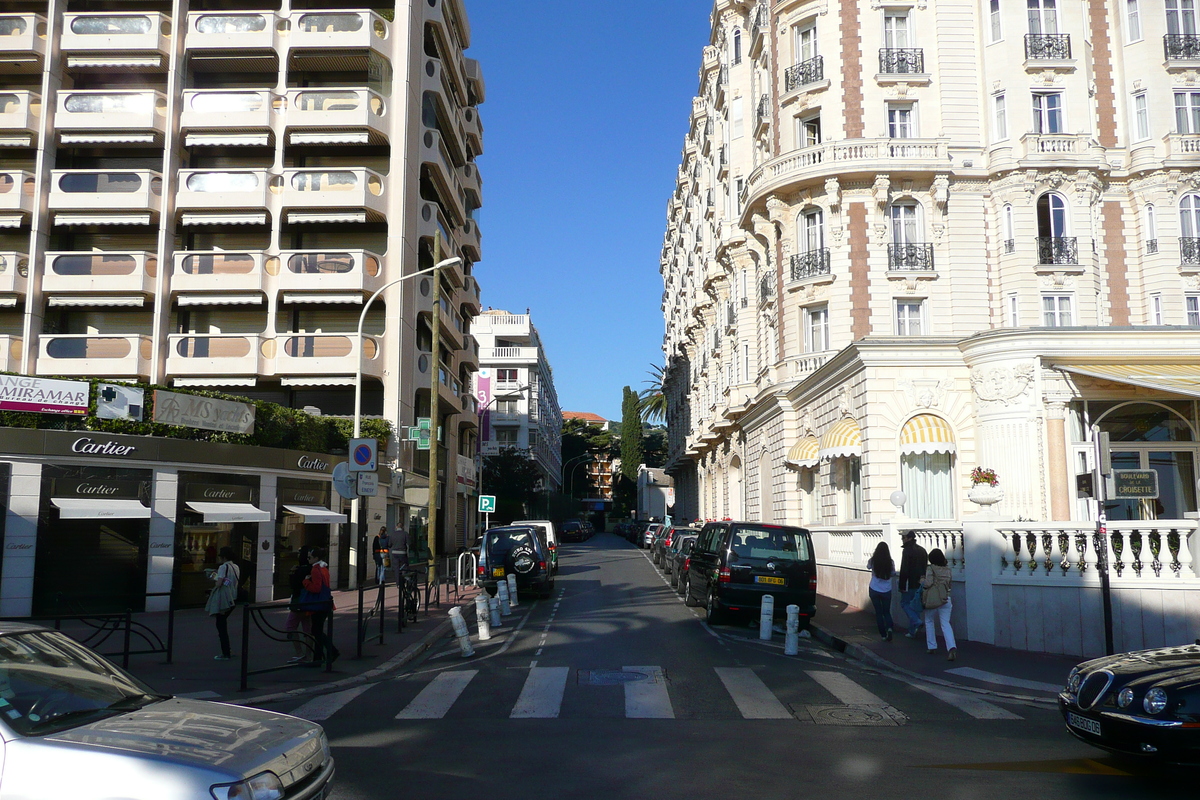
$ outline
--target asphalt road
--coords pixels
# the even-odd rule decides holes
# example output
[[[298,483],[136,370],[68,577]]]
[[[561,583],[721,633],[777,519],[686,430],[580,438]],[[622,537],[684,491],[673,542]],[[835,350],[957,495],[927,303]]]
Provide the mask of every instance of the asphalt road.
[[[848,790],[870,798],[895,794],[939,798],[1082,798],[1179,797],[1194,794],[1197,775],[1127,764],[1070,738],[1056,710],[913,683],[859,664],[806,639],[798,657],[784,656],[781,641],[760,644],[749,624],[711,628],[669,588],[641,551],[609,534],[598,534],[586,544],[565,545],[552,600],[524,599],[490,642],[475,643],[476,656],[463,659],[450,639],[391,679],[273,708],[322,722],[339,761],[333,800],[392,798],[593,798],[825,797]]]

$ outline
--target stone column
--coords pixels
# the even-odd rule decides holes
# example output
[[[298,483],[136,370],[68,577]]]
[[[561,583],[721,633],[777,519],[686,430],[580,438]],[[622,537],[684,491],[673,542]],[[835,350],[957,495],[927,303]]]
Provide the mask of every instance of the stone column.
[[[1067,406],[1061,402],[1047,402],[1046,407],[1046,435],[1047,467],[1049,475],[1050,505],[1051,519],[1057,521],[1071,520],[1071,491],[1066,444],[1065,418]]]
[[[255,580],[255,602],[268,602],[273,600],[274,578],[276,563],[275,542],[275,532],[278,522],[275,518],[278,498],[277,487],[278,476],[271,474],[263,474],[260,481],[259,494],[259,508],[270,512],[273,518],[269,521],[258,523],[257,548],[257,566]]]
[[[27,616],[32,613],[32,601],[41,488],[42,464],[13,461],[12,466],[8,508],[6,512],[4,544],[5,549],[0,580],[0,616],[11,617]]]
[[[149,529],[149,550],[146,591],[148,595],[160,595],[173,592],[174,554],[178,490],[178,471],[171,469],[161,469],[154,472],[152,514]],[[159,612],[169,610],[170,596],[148,596],[145,607],[147,612]]]

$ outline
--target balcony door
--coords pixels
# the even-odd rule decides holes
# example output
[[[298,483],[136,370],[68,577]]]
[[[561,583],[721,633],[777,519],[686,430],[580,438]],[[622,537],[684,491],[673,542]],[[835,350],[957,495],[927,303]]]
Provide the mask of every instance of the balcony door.
[[[1159,496],[1156,500],[1109,500],[1106,504],[1108,519],[1114,520],[1185,519],[1185,514],[1197,511],[1197,461],[1198,451],[1191,425],[1175,411],[1154,403],[1136,402],[1115,407],[1098,421],[1101,431],[1110,433],[1112,464],[1114,470],[1153,470],[1158,474]]]
[[[1057,15],[1057,0],[1027,0],[1029,33],[1037,35],[1058,34]]]
[[[1038,198],[1037,207],[1038,235],[1041,238],[1061,239],[1067,236],[1067,207],[1066,202],[1060,195],[1049,193]]]
[[[817,56],[817,42],[816,29],[814,25],[810,25],[797,30],[796,41],[796,63],[799,64],[808,61]]]
[[[895,245],[906,245],[921,243],[918,208],[915,204],[905,203],[891,205],[890,211],[892,230],[892,240]]]
[[[803,212],[801,218],[801,244],[802,252],[807,253],[817,252],[824,248],[822,212],[819,208]]]
[[[884,47],[889,50],[910,48],[910,36],[909,17],[906,11],[888,12],[884,18]]]
[[[1166,0],[1167,30],[1170,35],[1193,35],[1197,33],[1196,18],[1196,0]]]

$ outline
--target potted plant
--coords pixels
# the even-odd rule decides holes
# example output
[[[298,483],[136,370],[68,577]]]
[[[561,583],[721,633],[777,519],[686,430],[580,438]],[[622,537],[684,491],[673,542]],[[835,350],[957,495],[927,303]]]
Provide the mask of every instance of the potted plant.
[[[980,506],[990,506],[1001,501],[1004,496],[1003,490],[999,488],[998,476],[994,470],[976,466],[971,474],[972,486],[968,493],[968,499]]]

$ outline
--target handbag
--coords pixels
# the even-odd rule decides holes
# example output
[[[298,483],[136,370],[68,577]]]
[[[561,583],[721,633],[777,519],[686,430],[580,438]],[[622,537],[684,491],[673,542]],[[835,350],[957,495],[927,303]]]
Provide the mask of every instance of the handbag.
[[[922,602],[924,609],[934,609],[939,608],[945,605],[949,598],[949,581],[944,581],[939,578],[936,573],[933,573],[933,581],[930,586],[925,587],[921,595]]]

